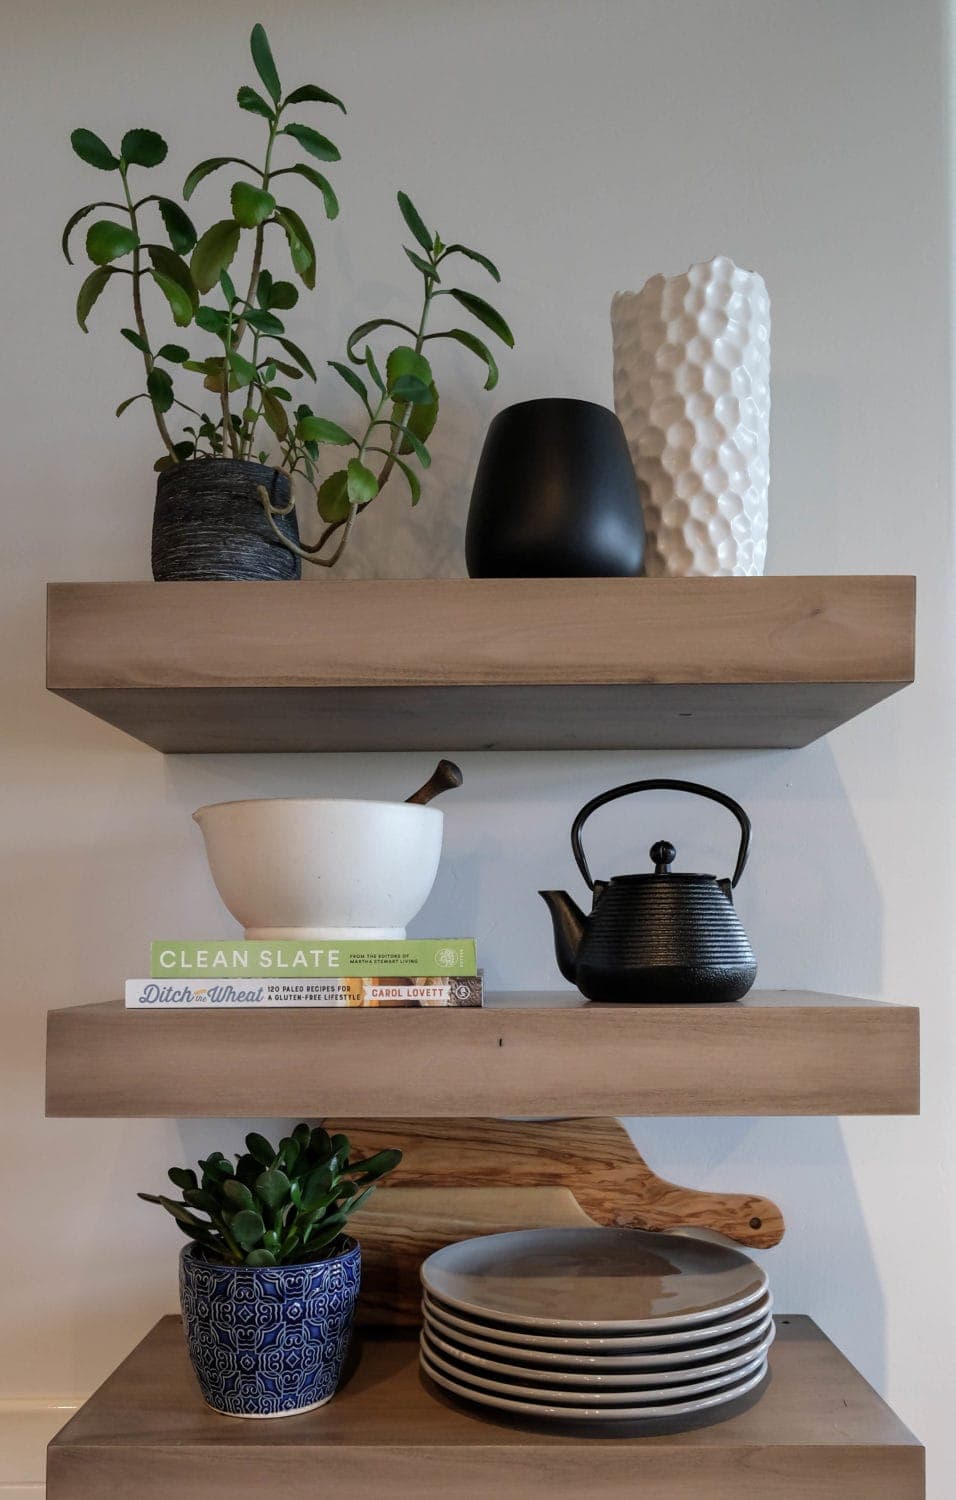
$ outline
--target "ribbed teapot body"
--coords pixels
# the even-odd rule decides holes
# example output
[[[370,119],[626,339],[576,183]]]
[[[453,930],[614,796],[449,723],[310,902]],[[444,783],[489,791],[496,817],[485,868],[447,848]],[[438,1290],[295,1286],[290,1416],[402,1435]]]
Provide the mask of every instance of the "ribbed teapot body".
[[[730,895],[729,884],[709,876],[671,874],[618,877],[596,888],[594,906],[579,954],[576,981],[581,992],[592,1001],[632,1003],[695,1003],[739,1000],[753,986],[757,970],[755,957]]]

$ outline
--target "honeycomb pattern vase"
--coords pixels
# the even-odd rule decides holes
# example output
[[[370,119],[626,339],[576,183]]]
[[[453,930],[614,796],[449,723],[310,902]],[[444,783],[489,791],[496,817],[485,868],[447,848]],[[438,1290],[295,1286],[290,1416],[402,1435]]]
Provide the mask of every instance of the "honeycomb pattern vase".
[[[206,1261],[193,1243],[183,1248],[180,1260],[180,1292],[187,1349],[205,1401],[220,1413],[245,1417],[276,1417],[309,1411],[330,1401],[339,1384],[350,1343],[361,1268],[360,1248],[354,1240],[347,1240],[343,1251],[329,1259],[306,1264],[263,1267],[217,1264]]]
[[[644,508],[646,539],[645,565],[648,576],[760,576],[765,569],[768,523],[770,382],[770,301],[763,278],[720,255],[675,277],[653,276],[639,292],[618,292],[612,301],[615,407],[626,433]]]

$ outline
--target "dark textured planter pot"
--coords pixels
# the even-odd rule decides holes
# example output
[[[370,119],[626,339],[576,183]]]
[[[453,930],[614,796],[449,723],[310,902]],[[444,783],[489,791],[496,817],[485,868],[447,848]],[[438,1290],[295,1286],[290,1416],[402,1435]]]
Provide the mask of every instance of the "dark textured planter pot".
[[[518,403],[499,413],[490,424],[476,475],[466,531],[466,562],[471,577],[637,576],[643,568],[644,528],[637,482],[623,429],[613,411],[593,403],[572,399],[548,398]]]
[[[350,1238],[336,1257],[303,1265],[256,1267],[216,1264],[204,1259],[196,1244],[185,1245],[180,1258],[180,1296],[188,1352],[205,1401],[217,1411],[236,1416],[269,1417],[297,1414],[324,1404],[336,1394],[349,1348],[362,1267],[359,1245]]]
[[[274,468],[256,463],[222,459],[211,459],[182,463],[159,475],[152,533],[152,570],[155,581],[187,581],[297,579],[302,575],[300,558],[277,541],[257,493],[257,486],[265,485],[275,505],[285,506],[289,499],[289,479]],[[282,534],[295,543],[299,541],[295,510],[274,519]]]

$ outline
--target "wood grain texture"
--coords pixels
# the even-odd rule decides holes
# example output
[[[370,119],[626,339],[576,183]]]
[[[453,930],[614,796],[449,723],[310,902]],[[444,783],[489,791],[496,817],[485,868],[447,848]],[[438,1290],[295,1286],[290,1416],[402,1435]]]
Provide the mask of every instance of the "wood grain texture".
[[[368,1333],[359,1339],[352,1375],[330,1405],[301,1417],[255,1422],[224,1418],[205,1407],[189,1365],[178,1319],[165,1317],[50,1444],[46,1500],[258,1500],[266,1494],[301,1500],[347,1495],[357,1500],[578,1500],[743,1500],[925,1500],[923,1451],[915,1438],[808,1318],[783,1316],[771,1355],[772,1379],[759,1402],[711,1426],[675,1435],[636,1438],[536,1429],[498,1421],[449,1402],[418,1373],[416,1340]]]
[[[420,1266],[425,1257],[444,1245],[472,1236],[516,1229],[587,1223],[659,1231],[687,1228],[711,1230],[749,1247],[770,1248],[783,1238],[784,1219],[777,1205],[758,1195],[701,1191],[677,1186],[656,1176],[621,1125],[614,1119],[572,1119],[534,1122],[485,1119],[428,1121],[336,1118],[334,1126],[347,1134],[361,1157],[388,1146],[404,1152],[403,1162],[352,1223],[363,1252],[363,1308],[366,1318],[398,1325],[420,1323]]]
[[[409,1118],[560,1115],[814,1115],[918,1113],[919,1107],[919,1018],[918,1009],[794,991],[752,993],[741,1003],[701,1006],[584,1005],[573,990],[553,993],[519,992],[494,996],[484,1009],[137,1012],[115,1002],[51,1011],[47,1020],[47,1115],[86,1117],[258,1117],[383,1115]]]
[[[784,746],[805,744],[913,680],[915,585],[911,577],[780,577],[757,579],[581,579],[360,581],[328,580],[300,587],[258,583],[52,584],[49,589],[47,687],[157,748],[172,751],[443,748],[632,748],[644,746]]]

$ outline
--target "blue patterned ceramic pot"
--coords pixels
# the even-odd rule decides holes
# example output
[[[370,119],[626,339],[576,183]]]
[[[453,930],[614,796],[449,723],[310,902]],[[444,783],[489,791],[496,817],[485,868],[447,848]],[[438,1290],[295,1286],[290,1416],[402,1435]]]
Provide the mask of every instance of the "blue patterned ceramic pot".
[[[333,1258],[304,1265],[257,1267],[216,1264],[206,1260],[194,1244],[186,1245],[180,1256],[180,1296],[188,1351],[206,1403],[219,1412],[242,1417],[273,1417],[305,1412],[329,1402],[338,1387],[350,1342],[361,1271],[361,1254],[357,1242],[347,1238],[344,1249]]]

